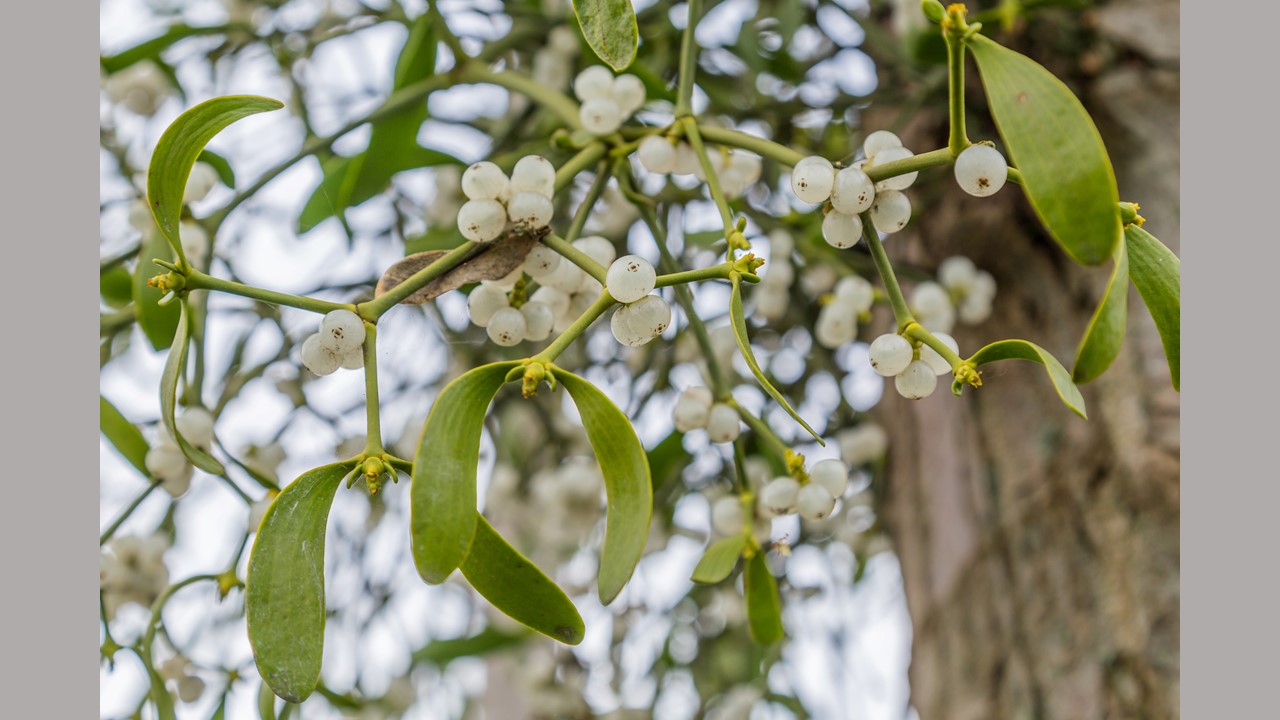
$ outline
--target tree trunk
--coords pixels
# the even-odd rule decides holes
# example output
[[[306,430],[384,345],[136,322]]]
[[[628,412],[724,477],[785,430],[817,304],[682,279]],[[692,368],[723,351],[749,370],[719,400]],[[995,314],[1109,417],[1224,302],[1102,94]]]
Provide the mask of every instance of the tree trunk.
[[[1009,360],[984,373],[984,385],[953,398],[946,383],[924,401],[907,402],[888,389],[879,413],[893,441],[880,509],[900,559],[914,634],[910,700],[923,720],[1169,718],[1178,717],[1179,625],[1179,397],[1172,389],[1158,336],[1138,294],[1130,291],[1128,339],[1117,361],[1101,378],[1083,387],[1090,420],[1078,419],[1061,404],[1039,365]],[[1150,231],[1178,253],[1178,3],[1171,0],[1113,2],[1092,12],[1041,16],[1015,46],[1067,79],[1097,121],[1116,168],[1122,199],[1141,203]],[[978,199],[948,190],[920,206],[915,230],[888,246],[896,260],[931,268],[948,254],[965,253],[996,276],[999,289],[992,318],[976,328],[957,326],[962,356],[997,338],[1025,338],[1044,346],[1068,366],[1111,270],[1076,266],[1044,235],[1017,187],[1011,186],[992,198]],[[937,117],[907,129],[908,146],[939,146]],[[971,110],[972,138],[995,137],[981,105]],[[1076,55],[1066,57],[1063,37],[1085,43]],[[970,63],[970,99],[980,97],[977,73]],[[1035,36],[1052,23],[1053,50]]]

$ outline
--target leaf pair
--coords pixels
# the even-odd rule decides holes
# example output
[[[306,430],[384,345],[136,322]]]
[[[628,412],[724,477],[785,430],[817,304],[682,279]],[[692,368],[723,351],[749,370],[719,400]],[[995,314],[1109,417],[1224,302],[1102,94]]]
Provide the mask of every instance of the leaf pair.
[[[771,644],[783,639],[784,631],[781,621],[781,601],[776,580],[769,570],[763,550],[756,550],[746,560],[744,570],[744,591],[751,637],[759,644]],[[748,536],[744,534],[722,538],[714,542],[707,548],[692,574],[691,579],[696,582],[710,584],[721,582],[729,576],[738,560],[748,549]]]

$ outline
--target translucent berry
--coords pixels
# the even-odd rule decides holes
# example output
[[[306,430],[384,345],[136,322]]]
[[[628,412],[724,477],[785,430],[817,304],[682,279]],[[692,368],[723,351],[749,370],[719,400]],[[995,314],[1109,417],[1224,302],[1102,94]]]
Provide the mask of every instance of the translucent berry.
[[[499,200],[505,198],[510,192],[510,182],[504,172],[494,163],[487,161],[482,161],[469,166],[462,176],[461,185],[464,195],[470,200]]]
[[[908,304],[922,326],[932,331],[949,332],[954,324],[955,318],[955,310],[948,292],[939,284],[927,281],[918,284],[911,293]]]
[[[870,345],[869,354],[870,362],[875,372],[886,377],[896,376],[903,372],[913,360],[913,349],[910,341],[900,335],[892,334],[884,334],[874,340]]]
[[[558,316],[568,312],[570,305],[570,296],[562,290],[544,285],[536,290],[530,298],[530,302],[537,302],[548,306],[552,311],[554,316]],[[566,265],[571,264],[566,262]]]
[[[920,350],[920,359],[930,366],[938,377],[952,373],[952,367],[940,354],[927,345],[921,345]],[[952,336],[941,332],[934,332],[934,336],[954,352],[958,354],[958,344]]]
[[[671,173],[678,175],[691,175],[700,170],[700,163],[696,154],[688,143],[681,142],[676,147],[674,166]]]
[[[589,101],[594,99],[611,98],[613,89],[613,75],[606,67],[599,65],[594,65],[586,68],[578,74],[573,83],[573,88],[576,96],[583,102]]]
[[[993,300],[996,293],[996,283],[993,276],[988,271],[978,271],[975,276],[971,287],[969,290],[969,296],[982,298],[988,303]]]
[[[507,221],[506,209],[496,200],[469,200],[458,210],[457,221],[458,229],[467,240],[475,242],[490,242],[503,234]]]
[[[495,343],[501,346],[508,347],[516,345],[524,339],[527,327],[524,316],[518,309],[507,307],[495,312],[486,327],[489,338]]]
[[[523,268],[517,267],[506,275],[495,280],[481,280],[483,285],[490,286],[505,293],[510,293],[523,276]]]
[[[676,158],[676,148],[667,138],[660,136],[649,136],[641,141],[637,149],[638,158],[641,163],[648,171],[658,174],[668,174],[674,170]]]
[[[921,360],[913,360],[904,371],[895,378],[895,386],[900,395],[908,399],[919,399],[929,396],[937,386],[937,376],[932,368],[925,362]]]
[[[337,370],[341,364],[339,356],[322,344],[320,333],[310,335],[305,341],[301,349],[301,358],[305,367],[314,374],[318,376],[323,376],[331,374]]]
[[[219,178],[216,171],[210,164],[203,162],[197,162],[192,168],[184,190],[183,203],[188,204],[204,199],[214,186]]]
[[[525,320],[525,332],[524,339],[535,342],[540,342],[548,338],[554,326],[555,315],[550,307],[544,303],[531,300],[523,304],[519,310]]]
[[[874,225],[877,230],[884,233],[891,233],[896,232],[904,228],[910,219],[912,210],[910,202],[906,195],[896,190],[886,190],[878,192],[870,210],[871,217]]]
[[[646,342],[655,338],[662,334],[670,324],[672,317],[672,312],[670,306],[661,296],[654,294],[640,299],[628,306],[632,309],[631,323],[635,331],[647,335]]]
[[[875,198],[875,190],[874,185],[868,176],[859,168],[847,167],[840,170],[835,177],[830,199],[833,207],[838,211],[852,215],[856,215],[870,208]]]
[[[764,508],[773,516],[785,515],[794,512],[800,489],[799,483],[793,478],[789,476],[781,476],[775,478],[764,486],[760,493],[760,500]]]
[[[741,502],[737,496],[730,495],[718,499],[712,504],[711,513],[711,524],[714,531],[722,535],[729,536],[741,534],[744,526],[744,516]]]
[[[864,154],[867,160],[874,163],[877,155],[881,150],[893,147],[901,147],[902,143],[899,137],[895,134],[888,131],[881,130],[870,133],[867,137],[864,142],[863,148]]]
[[[362,319],[352,311],[341,309],[327,313],[322,320],[319,334],[321,343],[336,354],[341,355],[353,349],[360,348],[366,338],[366,329]]]
[[[809,156],[797,163],[792,172],[791,179],[791,184],[793,191],[798,198],[804,202],[812,204],[818,204],[824,202],[830,197],[834,183],[835,171],[831,162],[821,156]]]
[[[179,447],[167,438],[149,449],[144,458],[144,464],[148,472],[154,477],[161,480],[166,480],[180,477],[185,471],[189,464]]]
[[[471,322],[479,327],[486,327],[498,311],[509,307],[509,301],[506,293],[495,287],[482,284],[472,290],[468,297],[468,309]]]
[[[580,120],[584,128],[590,133],[597,136],[602,136],[614,133],[621,127],[623,116],[616,102],[611,98],[601,98],[585,101],[580,108]]]
[[[361,369],[364,365],[364,353],[362,347],[356,347],[344,354],[340,358],[340,367],[343,369]]]
[[[175,426],[179,434],[191,444],[201,448],[208,449],[212,444],[214,437],[214,418],[208,410],[198,407],[193,407],[186,410],[175,418]]]
[[[947,258],[940,263],[938,270],[938,278],[941,285],[954,292],[965,293],[972,287],[977,274],[977,270],[973,262],[967,257],[958,255]]]
[[[673,412],[674,425],[679,432],[686,432],[707,426],[712,403],[712,397],[710,391],[705,387],[696,387],[683,391],[678,397]]]
[[[824,306],[820,312],[815,327],[815,338],[820,345],[829,349],[835,349],[855,339],[857,334],[857,322],[853,309],[837,301]]]
[[[555,174],[555,169],[551,162],[541,156],[531,155],[520,159],[513,168],[511,178],[511,193],[532,192],[550,198],[554,196]]]
[[[714,403],[710,410],[706,427],[709,439],[713,442],[724,443],[735,441],[740,433],[740,419],[738,413],[732,406],[722,403]]]
[[[179,233],[181,245],[184,253],[189,261],[197,265],[202,265],[209,251],[209,236],[202,226],[191,220],[182,220],[179,225]]]
[[[643,258],[635,255],[626,255],[616,260],[609,266],[606,277],[606,286],[617,301],[624,303],[636,302],[653,291],[655,285],[656,273],[653,265]]]
[[[507,211],[510,221],[517,227],[528,230],[533,230],[547,227],[550,223],[555,209],[549,197],[533,192],[520,192],[512,195],[507,205]]]
[[[824,217],[822,228],[824,240],[830,245],[839,249],[846,249],[854,246],[861,239],[862,231],[862,220],[856,215],[852,215],[834,210]]]
[[[633,326],[633,311],[630,305],[623,305],[616,309],[611,319],[610,324],[611,330],[615,338],[620,344],[630,347],[637,347],[647,343],[651,338]]]
[[[579,292],[587,279],[592,279],[574,263],[567,261],[561,261],[557,267],[548,274],[539,279],[539,283],[544,287],[555,288],[568,295]]]
[[[730,154],[726,170],[738,175],[741,183],[744,188],[753,184],[760,179],[762,170],[762,161],[760,157],[743,151],[736,150]]]
[[[574,241],[573,246],[586,254],[601,265],[607,268],[617,259],[617,251],[609,240],[601,236],[587,236]]]
[[[799,489],[796,500],[796,510],[805,520],[816,521],[824,519],[830,515],[834,509],[836,500],[832,493],[825,486],[815,483],[811,483]]]
[[[964,298],[957,309],[957,314],[960,321],[966,324],[980,324],[990,317],[992,310],[992,304],[990,300],[975,295],[971,295]]]
[[[820,485],[826,489],[832,497],[839,498],[843,496],[847,488],[849,476],[849,467],[842,461],[838,459],[828,459],[816,463],[809,471],[811,483]]]
[[[910,187],[919,175],[917,171],[885,179],[877,184],[877,190],[904,190]],[[875,159],[875,166],[881,166],[894,161],[902,160],[915,156],[910,150],[901,146],[886,148],[879,152]]]
[[[855,313],[861,314],[870,310],[874,302],[874,289],[868,281],[858,275],[851,275],[840,280],[835,287],[835,295],[837,299],[847,303]]]
[[[624,116],[629,116],[641,107],[646,99],[646,90],[644,84],[637,76],[629,74],[622,74],[613,79],[611,95]]]
[[[539,243],[534,245],[525,259],[522,267],[523,271],[535,279],[539,279],[548,275],[560,265],[562,258],[557,252]]]
[[[887,434],[881,426],[872,422],[864,422],[856,426],[843,430],[837,436],[843,459],[850,464],[856,466],[866,464],[882,457],[887,450],[888,440]]]
[[[978,197],[986,197],[992,195],[1001,189],[1007,180],[1008,170],[1007,162],[1001,153],[992,146],[976,144],[968,147],[957,156],[954,167],[954,171],[957,182],[965,192]]]

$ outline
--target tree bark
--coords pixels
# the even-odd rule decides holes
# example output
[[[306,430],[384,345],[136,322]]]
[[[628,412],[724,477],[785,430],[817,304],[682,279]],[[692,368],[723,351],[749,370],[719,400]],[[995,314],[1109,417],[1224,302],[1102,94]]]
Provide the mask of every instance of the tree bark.
[[[1105,375],[1083,388],[1090,420],[1080,420],[1062,405],[1038,365],[1009,361],[986,371],[983,385],[955,399],[944,382],[930,399],[909,403],[888,389],[878,413],[893,439],[880,510],[900,560],[914,632],[910,700],[923,720],[1178,718],[1179,624],[1179,405],[1154,326],[1137,293],[1130,291],[1127,345]],[[1115,165],[1122,199],[1141,203],[1149,230],[1178,253],[1178,3],[1170,0],[1113,2],[1094,11],[1040,16],[1012,44],[1068,79],[1098,124]],[[956,326],[963,356],[998,338],[1025,338],[1042,345],[1069,366],[1111,269],[1078,267],[1043,233],[1017,187],[1010,186],[990,199],[976,199],[947,189],[917,201],[919,218],[912,232],[888,244],[894,260],[930,268],[947,255],[963,253],[996,276],[999,289],[992,318],[978,327]],[[903,134],[912,148],[945,144],[945,118],[925,118]],[[971,107],[972,139],[995,137],[983,107]],[[1083,46],[1076,56],[1064,57],[1062,38],[1080,38]],[[981,97],[976,69],[969,64],[971,100]],[[1050,25],[1055,33],[1053,49],[1038,41]]]

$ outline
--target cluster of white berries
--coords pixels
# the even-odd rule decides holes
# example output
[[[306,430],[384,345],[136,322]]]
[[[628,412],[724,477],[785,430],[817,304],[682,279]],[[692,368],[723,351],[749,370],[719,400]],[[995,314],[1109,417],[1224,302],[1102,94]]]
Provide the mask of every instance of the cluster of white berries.
[[[549,161],[540,156],[532,155],[521,158],[513,168],[510,179],[494,162],[482,161],[469,166],[461,178],[461,188],[468,201],[459,208],[457,215],[457,228],[467,240],[475,242],[491,242],[506,233],[509,224],[519,231],[537,230],[549,226],[554,212],[552,201],[555,182],[555,170]]]
[[[160,487],[174,497],[178,497],[186,493],[189,488],[194,469],[175,440],[166,433],[162,433],[156,445],[149,449],[144,459],[144,464],[150,474],[160,482]],[[214,419],[206,409],[195,407],[187,410],[175,418],[175,426],[181,436],[197,448],[209,451],[214,437]]]
[[[869,312],[874,302],[874,289],[871,284],[860,276],[851,275],[842,279],[836,284],[833,296],[820,310],[815,326],[815,338],[820,345],[829,349],[834,349],[854,340],[857,334],[857,324],[859,316]]]
[[[652,294],[655,287],[656,271],[650,262],[636,255],[626,255],[610,263],[606,276],[606,286],[612,296],[622,304],[614,313],[611,319],[611,329],[616,340],[627,347],[636,347],[646,344],[663,333],[672,321],[672,309],[658,294]]]
[[[895,378],[895,387],[902,396],[909,399],[921,399],[933,393],[937,385],[937,377],[952,372],[950,364],[937,352],[923,343],[917,348],[905,337],[895,334],[886,334],[879,337],[870,344],[869,356],[872,367],[879,375]],[[934,336],[954,352],[958,353],[958,344],[951,336],[942,332],[933,332]]]
[[[884,456],[888,446],[888,436],[884,429],[874,422],[864,421],[852,427],[841,430],[837,435],[837,440],[843,460],[852,466],[862,466],[875,461]]]
[[[863,145],[864,157],[848,167],[837,170],[828,159],[818,156],[806,157],[796,164],[791,175],[791,186],[796,196],[804,202],[814,204],[831,203],[823,221],[823,237],[831,246],[842,249],[854,246],[862,236],[863,224],[859,214],[868,211],[875,227],[880,233],[894,233],[905,227],[911,216],[911,203],[903,192],[913,184],[919,173],[912,172],[873,183],[865,170],[875,166],[910,158],[913,154],[894,133],[878,130],[869,135]]]
[[[732,442],[740,436],[741,423],[737,410],[729,404],[715,402],[709,389],[701,385],[684,390],[678,397],[673,410],[674,425],[679,432],[686,432],[706,428],[710,441],[718,443]]]
[[[169,584],[169,575],[162,558],[168,547],[168,541],[160,534],[147,537],[125,536],[115,538],[109,542],[106,549],[100,556],[100,586],[106,615],[109,620],[114,618],[119,608],[128,603],[136,603],[148,609]]]
[[[206,686],[203,680],[192,672],[193,667],[187,658],[179,654],[168,659],[157,668],[157,672],[162,679],[168,682],[173,682],[176,686],[178,698],[184,703],[194,703],[200,698],[204,691]]]
[[[625,74],[614,77],[608,68],[600,64],[585,68],[574,80],[573,89],[581,104],[579,118],[584,128],[593,135],[604,136],[616,132],[627,119],[646,102],[646,90],[642,81],[634,75]]]
[[[705,171],[691,146],[684,142],[676,142],[665,136],[653,135],[645,138],[637,147],[637,156],[644,167],[652,173],[659,174],[691,175],[702,181],[707,180]],[[745,151],[721,147],[718,151],[709,152],[708,159],[724,193],[730,199],[739,197],[760,178],[762,170],[761,157]]]
[[[769,246],[769,259],[764,269],[760,284],[752,294],[756,312],[764,319],[771,322],[781,319],[785,314],[790,303],[790,288],[794,280],[795,272],[791,259],[794,243],[790,234],[780,229],[771,231],[768,236]]]
[[[115,104],[122,105],[135,114],[152,117],[172,91],[170,82],[156,65],[150,60],[141,60],[108,76],[102,83],[110,101]]]
[[[780,476],[773,479],[761,489],[758,502],[766,514],[773,517],[797,513],[806,520],[817,521],[829,517],[835,509],[836,500],[844,496],[848,486],[849,468],[842,460],[829,459],[818,462],[809,470],[807,483],[802,484],[791,476]]]
[[[986,320],[991,314],[993,300],[996,293],[996,284],[992,275],[984,270],[978,270],[972,261],[963,256],[952,256],[942,261],[938,269],[938,281],[945,288],[956,305],[958,319],[965,324],[977,324]]]
[[[317,376],[332,375],[338,368],[357,369],[364,366],[363,348],[366,332],[363,320],[351,310],[339,309],[326,314],[322,321],[320,330],[306,339],[302,345],[301,358],[305,367]]]
[[[525,340],[539,342],[546,339],[550,334],[556,321],[557,308],[548,303],[548,293],[543,293],[540,299],[531,299],[515,307],[511,303],[509,294],[521,277],[533,264],[542,269],[549,264],[558,266],[561,261],[560,256],[541,244],[536,244],[527,259],[524,265],[498,281],[484,281],[468,295],[468,308],[471,321],[477,326],[486,328],[489,338],[497,345],[505,347],[513,346]],[[568,305],[568,297],[564,296],[563,304]]]

